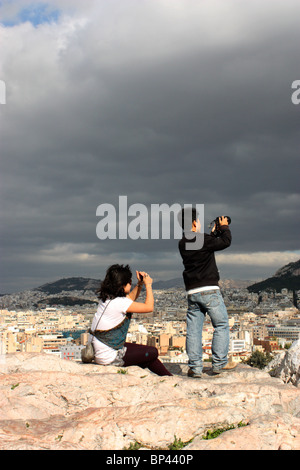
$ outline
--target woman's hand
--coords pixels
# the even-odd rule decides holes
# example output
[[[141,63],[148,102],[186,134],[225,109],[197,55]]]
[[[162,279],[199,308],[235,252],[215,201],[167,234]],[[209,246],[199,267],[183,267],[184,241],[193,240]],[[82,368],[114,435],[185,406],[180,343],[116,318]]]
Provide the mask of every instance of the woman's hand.
[[[139,285],[142,285],[143,283],[143,277],[144,277],[146,273],[141,271],[136,271],[137,280]]]
[[[152,285],[153,279],[148,275],[150,274],[145,273],[143,276],[143,281],[145,285],[145,286],[150,285]]]
[[[146,286],[148,284],[152,284],[153,280],[149,275],[149,274],[143,271],[136,271],[137,281],[138,279],[138,285],[144,284]]]
[[[137,302],[133,301],[127,310],[127,312],[132,313],[148,313],[153,311],[154,307],[154,301],[152,289],[152,284],[153,280],[148,273],[141,271],[136,271],[138,282],[138,286],[142,286],[141,282],[145,285],[146,289],[146,298],[144,303]],[[133,300],[137,298],[132,295],[135,291],[140,292],[137,286],[135,288],[129,296]]]

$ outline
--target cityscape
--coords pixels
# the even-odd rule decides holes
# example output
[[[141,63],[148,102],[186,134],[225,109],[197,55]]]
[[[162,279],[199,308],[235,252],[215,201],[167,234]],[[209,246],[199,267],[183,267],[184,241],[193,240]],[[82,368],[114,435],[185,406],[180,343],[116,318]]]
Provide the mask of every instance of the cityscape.
[[[47,295],[47,304],[42,303],[42,292],[35,290],[0,297],[0,359],[5,360],[5,354],[22,352],[54,354],[63,359],[81,361],[81,350],[88,341],[88,330],[97,308],[97,299],[93,290],[60,291],[60,298],[71,298],[74,305],[51,305],[51,298],[57,298],[57,294]],[[300,290],[294,291],[284,288],[279,292],[273,291],[249,292],[247,288],[226,288],[221,289],[228,312],[230,328],[230,345],[229,356],[232,361],[238,362],[246,360],[256,350],[276,354],[289,346],[300,337]],[[127,337],[128,342],[151,345],[157,347],[162,362],[188,363],[188,359],[185,348],[187,299],[184,289],[179,287],[165,289],[154,289],[155,306],[152,313],[133,315]],[[203,358],[208,362],[211,357],[211,347],[213,328],[210,320],[207,315],[203,330]],[[142,292],[139,300],[143,301],[146,292]]]

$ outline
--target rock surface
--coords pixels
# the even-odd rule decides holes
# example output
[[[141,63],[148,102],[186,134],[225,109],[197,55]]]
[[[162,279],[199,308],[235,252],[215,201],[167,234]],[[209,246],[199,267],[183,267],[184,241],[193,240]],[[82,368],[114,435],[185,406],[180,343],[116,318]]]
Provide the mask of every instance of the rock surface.
[[[300,339],[295,341],[289,349],[273,359],[266,368],[265,370],[270,372],[273,377],[277,377],[283,380],[284,383],[291,383],[296,386],[300,386]]]
[[[188,443],[183,450],[208,449],[226,449],[245,450],[250,449],[273,450],[300,449],[300,398],[299,387],[270,376],[267,372],[241,364],[232,372],[225,372],[219,376],[211,376],[208,367],[201,379],[187,378],[185,365],[173,365],[173,377],[159,377],[148,371],[135,366],[125,369],[66,361],[47,354],[17,353],[2,357],[0,365],[0,449],[18,450],[61,449],[122,450],[137,442],[145,449],[166,449],[176,438]],[[207,431],[234,425],[234,429],[224,432],[214,439],[202,440]],[[241,422],[247,426],[236,427]]]

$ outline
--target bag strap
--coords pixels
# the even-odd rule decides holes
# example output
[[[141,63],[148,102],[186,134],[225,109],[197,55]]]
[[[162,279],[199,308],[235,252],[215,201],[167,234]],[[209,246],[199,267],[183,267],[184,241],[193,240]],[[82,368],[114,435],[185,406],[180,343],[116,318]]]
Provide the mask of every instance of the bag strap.
[[[99,320],[98,321],[94,331],[92,332],[90,328],[89,333],[93,335],[94,337],[95,333],[95,330],[96,332],[99,323],[102,317],[108,306],[113,299],[111,299],[106,306],[103,311],[101,315]]]

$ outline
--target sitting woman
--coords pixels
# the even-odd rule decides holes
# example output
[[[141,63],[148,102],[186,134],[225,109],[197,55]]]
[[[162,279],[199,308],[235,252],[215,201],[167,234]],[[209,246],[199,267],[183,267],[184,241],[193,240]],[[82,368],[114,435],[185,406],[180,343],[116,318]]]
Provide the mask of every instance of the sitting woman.
[[[152,279],[146,272],[136,272],[138,283],[131,292],[132,274],[128,265],[126,266],[115,264],[108,268],[106,276],[97,292],[100,301],[91,326],[92,341],[95,353],[95,362],[102,365],[116,365],[125,367],[135,365],[146,368],[160,376],[172,375],[164,366],[158,358],[158,350],[154,347],[130,343],[125,342],[127,333],[131,319],[132,313],[148,313],[153,311],[154,305],[154,300],[152,290]],[[143,285],[145,285],[146,291],[146,298],[144,303],[134,301],[138,298]]]

